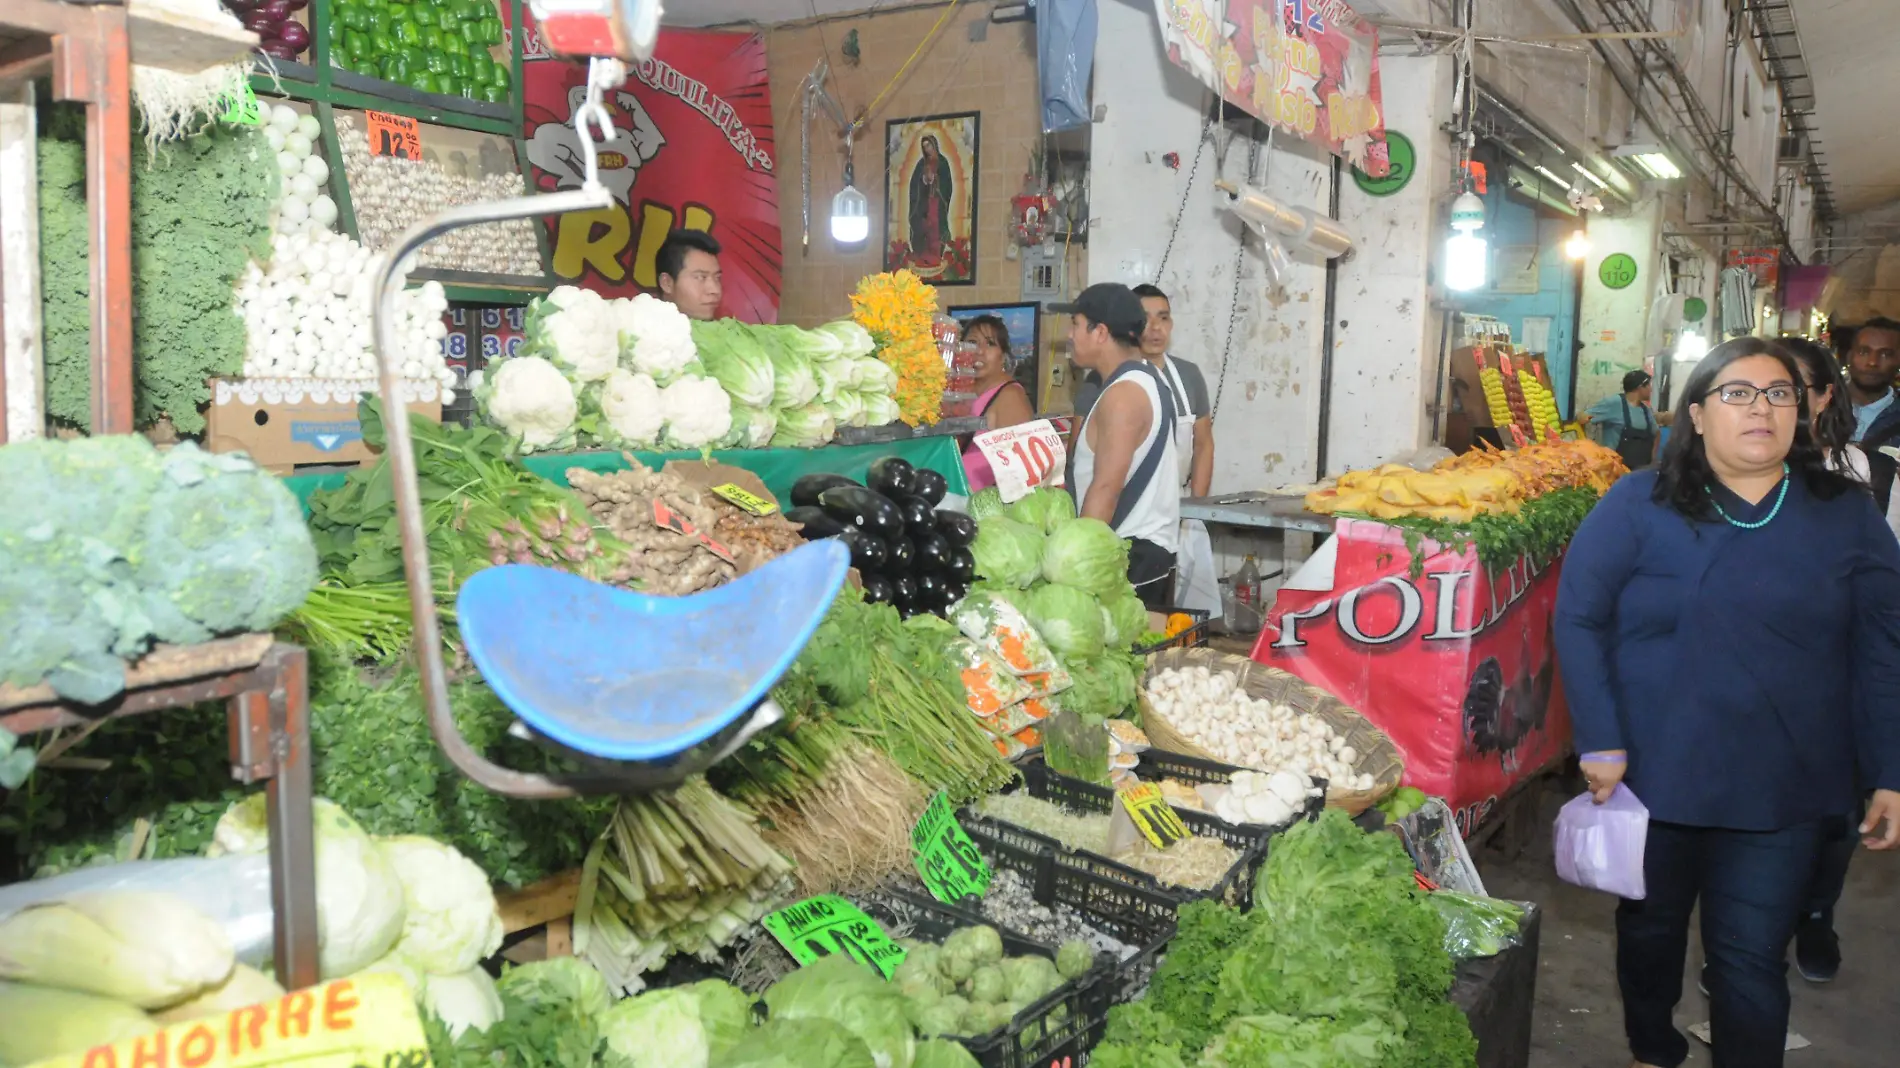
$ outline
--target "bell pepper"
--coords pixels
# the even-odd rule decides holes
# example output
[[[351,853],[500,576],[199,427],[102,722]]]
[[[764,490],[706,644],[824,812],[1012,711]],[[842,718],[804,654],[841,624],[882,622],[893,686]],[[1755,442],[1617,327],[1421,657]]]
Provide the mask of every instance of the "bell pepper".
[[[444,51],[444,42],[442,32],[432,24],[419,24],[420,47],[430,51]]]
[[[479,91],[480,97],[483,101],[491,103],[504,104],[509,102],[509,95],[506,89],[490,84],[482,86]]]
[[[503,39],[502,24],[498,17],[490,15],[483,18],[480,24],[482,28],[482,39],[484,43],[493,46],[500,45]]]
[[[451,73],[448,57],[438,50],[425,51],[424,62],[425,69],[431,74],[438,76],[445,76]]]
[[[453,32],[461,20],[456,9],[448,4],[439,4],[433,11],[435,25],[442,31]]]
[[[394,38],[399,44],[407,46],[418,46],[421,42],[420,28],[415,22],[407,20],[396,22],[392,29]]]
[[[458,20],[466,22],[478,21],[494,13],[495,9],[485,0],[454,0],[454,8]]]
[[[412,71],[407,83],[412,88],[420,92],[433,93],[438,92],[438,87],[434,77],[430,72],[424,70],[420,71]]]
[[[360,61],[374,54],[368,34],[352,28],[345,31],[343,39],[343,49],[353,60]]]
[[[491,70],[488,84],[500,90],[505,100],[512,83],[511,72],[508,65],[497,63]]]
[[[456,32],[457,38],[466,50],[477,47],[486,48],[481,39],[482,35],[481,26],[478,21],[461,22]]]
[[[383,53],[378,65],[382,80],[407,84],[411,72],[407,56],[399,51]]]
[[[458,52],[450,52],[446,56],[450,73],[459,79],[468,80],[471,76],[471,64],[466,56]]]

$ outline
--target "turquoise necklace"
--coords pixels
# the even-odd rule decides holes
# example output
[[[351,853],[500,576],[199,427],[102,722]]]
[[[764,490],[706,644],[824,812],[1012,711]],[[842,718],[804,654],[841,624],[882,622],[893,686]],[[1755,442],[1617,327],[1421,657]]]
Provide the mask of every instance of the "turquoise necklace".
[[[1783,475],[1773,507],[1764,518],[1753,522],[1742,522],[1731,517],[1713,497],[1713,490],[1705,487],[1705,492],[1710,494],[1712,504],[1723,519],[1736,528],[1747,530],[1754,530],[1765,526],[1777,516],[1785,500],[1789,483],[1789,467],[1784,461],[1783,468]]]

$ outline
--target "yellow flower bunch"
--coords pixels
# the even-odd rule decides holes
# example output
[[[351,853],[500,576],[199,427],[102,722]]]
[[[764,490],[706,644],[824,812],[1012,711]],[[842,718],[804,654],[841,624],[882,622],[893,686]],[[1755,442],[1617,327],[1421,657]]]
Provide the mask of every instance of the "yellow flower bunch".
[[[904,422],[912,426],[933,424],[938,421],[947,372],[931,330],[937,306],[934,288],[925,284],[908,270],[865,276],[851,298],[854,319],[870,333],[878,345],[877,357],[898,373],[898,386],[895,395]]]

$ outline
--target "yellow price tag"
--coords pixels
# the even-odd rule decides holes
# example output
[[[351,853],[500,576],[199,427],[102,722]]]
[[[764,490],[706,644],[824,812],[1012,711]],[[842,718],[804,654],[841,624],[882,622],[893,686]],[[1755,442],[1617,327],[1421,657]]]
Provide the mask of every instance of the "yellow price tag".
[[[777,511],[778,507],[775,503],[760,497],[732,483],[728,483],[713,487],[712,491],[741,509],[755,516],[765,516]]]
[[[145,1035],[38,1062],[33,1068],[264,1068],[279,1065],[314,1068],[431,1068],[426,1041],[409,987],[395,975],[374,973],[292,992],[280,998],[212,1017],[180,1023]]]
[[[1172,807],[1167,803],[1158,786],[1152,783],[1143,783],[1134,787],[1118,791],[1118,798],[1140,832],[1151,844],[1163,849],[1189,836],[1190,832]]]

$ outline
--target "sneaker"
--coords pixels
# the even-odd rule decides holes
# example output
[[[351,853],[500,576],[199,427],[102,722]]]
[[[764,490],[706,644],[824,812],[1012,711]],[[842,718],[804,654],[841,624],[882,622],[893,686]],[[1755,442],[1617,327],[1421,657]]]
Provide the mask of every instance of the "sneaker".
[[[1826,983],[1836,978],[1841,962],[1840,940],[1833,929],[1830,917],[1825,914],[1815,914],[1804,918],[1798,925],[1795,938],[1795,955],[1797,970],[1806,981],[1817,984]]]

